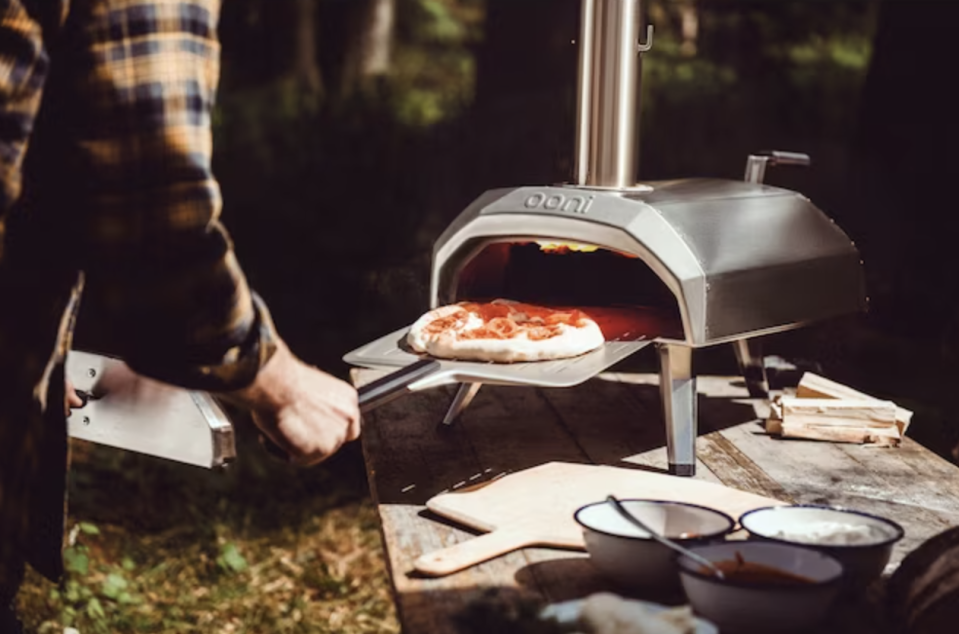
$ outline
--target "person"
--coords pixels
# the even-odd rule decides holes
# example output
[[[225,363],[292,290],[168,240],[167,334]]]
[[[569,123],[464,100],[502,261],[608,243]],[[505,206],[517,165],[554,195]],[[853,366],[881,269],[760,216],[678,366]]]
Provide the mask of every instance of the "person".
[[[185,388],[209,391],[248,409],[261,432],[300,465],[315,465],[358,436],[360,421],[355,390],[348,384],[299,360],[278,334],[265,302],[250,288],[220,217],[221,195],[211,169],[211,116],[219,73],[218,0],[6,0],[0,13],[0,631],[16,631],[12,605],[26,563],[51,580],[62,576],[65,478],[68,457],[64,365],[80,301],[96,306],[97,318],[112,335],[114,350],[136,373]]]

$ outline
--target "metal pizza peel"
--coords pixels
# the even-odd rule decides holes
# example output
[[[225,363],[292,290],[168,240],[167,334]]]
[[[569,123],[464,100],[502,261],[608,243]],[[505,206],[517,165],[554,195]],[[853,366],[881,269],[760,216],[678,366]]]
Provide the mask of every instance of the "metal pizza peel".
[[[596,350],[573,358],[547,361],[504,363],[446,360],[411,352],[405,343],[409,327],[404,327],[357,349],[344,356],[344,361],[351,365],[376,369],[397,368],[395,371],[360,388],[358,392],[361,411],[366,412],[407,394],[427,389],[453,384],[484,384],[541,387],[569,387],[583,383],[650,344],[652,340],[609,341]]]

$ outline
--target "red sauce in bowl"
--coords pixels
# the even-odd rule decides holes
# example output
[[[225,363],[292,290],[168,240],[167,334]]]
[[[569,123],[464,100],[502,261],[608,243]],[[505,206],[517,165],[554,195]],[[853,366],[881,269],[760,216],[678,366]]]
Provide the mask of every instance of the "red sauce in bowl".
[[[807,585],[815,582],[812,579],[763,564],[745,561],[741,554],[737,552],[735,560],[714,561],[714,565],[722,571],[727,581],[741,582],[771,586],[785,587]],[[705,567],[701,567],[700,572],[707,575],[713,574],[711,570]]]

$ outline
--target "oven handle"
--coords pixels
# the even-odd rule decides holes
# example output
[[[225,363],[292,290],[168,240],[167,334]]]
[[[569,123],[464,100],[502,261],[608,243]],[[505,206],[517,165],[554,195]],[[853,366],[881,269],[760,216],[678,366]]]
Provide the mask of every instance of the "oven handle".
[[[408,393],[411,384],[434,373],[442,367],[440,361],[430,358],[424,358],[359,388],[358,393],[359,406],[361,413],[365,413],[394,400]]]
[[[771,166],[784,165],[809,166],[811,162],[809,155],[797,152],[779,151],[764,151],[748,155],[744,179],[748,183],[760,184],[764,183],[766,168]]]

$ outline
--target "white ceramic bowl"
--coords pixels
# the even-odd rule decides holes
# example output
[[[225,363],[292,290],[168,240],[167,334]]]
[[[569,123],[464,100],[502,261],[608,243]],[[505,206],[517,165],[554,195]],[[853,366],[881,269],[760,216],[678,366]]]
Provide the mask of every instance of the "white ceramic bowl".
[[[794,505],[758,509],[744,514],[740,519],[740,525],[756,538],[782,543],[794,544],[816,549],[837,559],[844,567],[847,586],[859,590],[880,577],[889,561],[894,544],[904,537],[904,530],[900,525],[890,520],[858,511],[836,507],[812,505]],[[855,543],[843,544],[827,543],[821,536],[842,528],[838,525],[848,526],[848,530],[842,531],[850,540],[856,538]]]
[[[584,540],[592,562],[604,576],[626,587],[658,588],[668,590],[680,586],[675,552],[652,539],[647,532],[641,530],[622,517],[610,503],[603,501],[587,505],[577,510],[573,517],[583,528]],[[701,506],[669,501],[625,499],[620,501],[625,508],[653,530],[685,546],[700,545],[723,539],[735,527],[735,520],[721,512]]]
[[[683,588],[695,613],[716,624],[723,633],[782,633],[807,630],[824,617],[841,589],[842,565],[833,558],[817,551],[797,546],[767,542],[731,541],[725,543],[694,547],[692,551],[713,562],[735,561],[738,552],[746,562],[765,565],[809,579],[811,583],[786,586],[728,578],[724,580],[703,571],[702,565],[682,555],[677,560]]]

